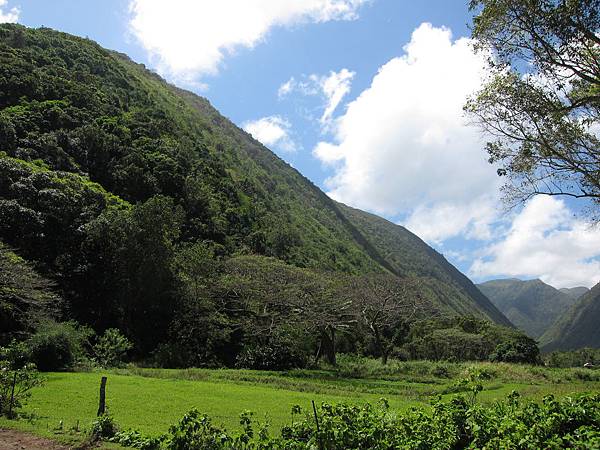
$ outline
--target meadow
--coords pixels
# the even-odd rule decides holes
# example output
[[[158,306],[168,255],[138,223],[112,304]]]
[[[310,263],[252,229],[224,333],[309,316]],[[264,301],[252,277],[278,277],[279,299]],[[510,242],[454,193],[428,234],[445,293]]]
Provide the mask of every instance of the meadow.
[[[581,369],[559,369],[502,363],[447,363],[420,361],[410,362],[390,361],[386,366],[377,361],[341,356],[338,368],[324,367],[318,370],[294,370],[278,372],[224,369],[153,369],[132,367],[107,371],[46,373],[46,384],[34,390],[23,412],[27,417],[17,421],[0,419],[0,427],[14,428],[56,438],[65,442],[76,442],[84,439],[96,414],[100,377],[107,375],[107,405],[110,413],[122,429],[135,429],[147,435],[157,435],[166,431],[193,407],[210,416],[214,422],[231,430],[239,428],[239,413],[248,410],[253,411],[255,418],[261,421],[268,420],[273,431],[291,423],[291,406],[300,405],[306,413],[310,411],[311,401],[337,403],[374,403],[385,397],[392,411],[402,412],[413,406],[427,406],[436,396],[448,397],[462,391],[459,381],[469,373],[476,372],[482,376],[484,388],[477,399],[484,403],[502,399],[515,389],[526,398],[537,400],[550,393],[558,397],[578,392],[600,392],[600,371]]]

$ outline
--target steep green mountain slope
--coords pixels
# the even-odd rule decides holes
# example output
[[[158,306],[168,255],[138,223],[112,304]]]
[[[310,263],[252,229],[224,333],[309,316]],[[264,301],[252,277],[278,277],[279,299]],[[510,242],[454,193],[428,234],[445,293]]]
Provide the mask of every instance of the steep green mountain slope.
[[[581,286],[577,287],[569,288],[563,288],[559,289],[559,291],[565,294],[574,299],[576,299],[587,293],[589,290],[589,288]]]
[[[493,280],[477,285],[480,289],[512,323],[532,337],[538,338],[550,327],[555,320],[563,314],[575,302],[572,297],[538,280],[499,279],[501,280]]]
[[[430,247],[418,237],[403,227],[395,224],[375,215],[337,203],[339,207],[347,218],[356,226],[389,264],[392,270],[400,276],[415,276],[419,278],[423,293],[428,298],[437,302],[442,310],[466,315],[471,314],[480,315],[485,314],[499,324],[512,325],[503,315],[475,286],[471,281],[454,267],[440,254]]]
[[[544,333],[540,339],[540,343],[542,351],[547,352],[558,350],[571,350],[585,347],[600,348],[600,283],[599,283],[577,300],[567,312],[562,316]]]
[[[211,261],[242,254],[269,255],[295,266],[336,273],[357,274],[388,271],[399,275],[410,274],[421,277],[427,297],[450,314],[471,314],[508,325],[506,318],[459,272],[425,244],[401,228],[382,226],[382,219],[339,206],[303,176],[216,111],[207,100],[170,85],[124,55],[106,50],[91,41],[44,28],[35,30],[16,25],[0,24],[0,238],[34,264],[39,272],[57,282],[70,315],[99,329],[117,325],[131,336],[141,336],[135,344],[146,352],[163,340],[179,298],[180,281],[173,265],[183,250],[197,243],[208,249],[201,265],[212,266]]]

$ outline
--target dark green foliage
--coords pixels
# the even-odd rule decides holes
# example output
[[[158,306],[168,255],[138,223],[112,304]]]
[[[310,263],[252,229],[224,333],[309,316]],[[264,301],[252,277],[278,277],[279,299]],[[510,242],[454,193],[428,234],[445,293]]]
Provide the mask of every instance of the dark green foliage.
[[[536,344],[536,342],[531,339],[526,337],[516,338],[509,341],[503,342],[497,345],[494,351],[489,357],[490,361],[501,362],[524,363],[535,363],[539,362],[539,349]]]
[[[292,424],[283,428],[280,436],[270,436],[263,424],[254,424],[249,413],[241,414],[242,431],[234,436],[222,428],[214,425],[209,417],[193,409],[166,434],[150,442],[131,432],[123,436],[123,442],[130,442],[137,448],[174,450],[213,449],[321,449],[424,449],[498,449],[563,448],[596,449],[600,444],[600,396],[591,394],[557,400],[550,396],[545,397],[541,404],[523,400],[515,391],[504,400],[488,406],[482,406],[460,396],[445,401],[435,400],[430,411],[416,407],[406,413],[397,415],[390,413],[386,400],[382,400],[378,405],[366,404],[362,406],[323,404],[316,409],[319,423],[318,430],[312,411],[303,412],[298,405],[292,408]]]
[[[554,367],[568,368],[571,367],[582,367],[586,364],[590,364],[595,368],[600,367],[600,349],[596,348],[582,348],[582,349],[567,351],[555,351],[543,356],[543,360],[547,366]]]
[[[101,48],[93,42],[44,28],[35,30],[12,24],[1,24],[0,35],[0,238],[55,284],[65,301],[65,315],[100,332],[116,327],[135,344],[130,357],[143,360],[153,354],[163,366],[232,366],[243,348],[268,348],[272,336],[294,336],[290,354],[315,352],[335,363],[336,345],[343,344],[354,321],[348,299],[333,295],[342,275],[353,276],[388,272],[397,276],[416,276],[421,296],[448,314],[472,314],[507,323],[463,275],[406,230],[400,244],[385,252],[388,242],[396,240],[396,229],[373,232],[368,223],[378,220],[353,217],[297,172],[217,112],[206,100],[174,87],[124,56]],[[255,266],[258,283],[231,268],[247,257],[246,264]],[[278,287],[279,279],[264,275],[275,265],[279,277],[290,278]],[[274,327],[265,327],[272,318]]]
[[[248,346],[238,355],[236,362],[236,367],[248,369],[263,370],[286,370],[296,368],[305,368],[308,362],[308,355],[300,350],[297,345],[290,341],[287,342],[283,341],[273,340],[267,344]]]
[[[516,330],[492,324],[486,321],[467,317],[443,318],[418,322],[412,326],[406,343],[399,350],[399,355],[405,354],[411,359],[452,360],[458,361],[473,360],[488,360],[537,364],[539,360],[539,350],[534,340]]]
[[[82,359],[86,356],[86,348],[89,344],[89,339],[93,333],[90,329],[82,326],[74,322],[67,322],[59,323],[51,321],[44,321],[39,326],[36,332],[27,340],[27,345],[31,360],[40,371],[52,371],[72,368],[74,364]]]
[[[60,310],[61,302],[59,297],[54,291],[55,285],[35,272],[31,265],[0,242],[0,345],[6,344],[15,338],[22,338],[32,331],[39,321],[53,316]]]
[[[524,281],[516,279],[507,279],[488,281],[477,286],[498,308],[513,324],[533,338],[539,338],[554,322],[557,318],[563,315],[574,302],[574,298],[544,283],[540,280],[530,280]]]

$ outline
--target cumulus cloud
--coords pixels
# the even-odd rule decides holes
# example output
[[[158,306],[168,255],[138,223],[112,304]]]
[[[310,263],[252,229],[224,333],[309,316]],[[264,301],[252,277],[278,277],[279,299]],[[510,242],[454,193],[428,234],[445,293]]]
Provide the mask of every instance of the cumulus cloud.
[[[323,100],[323,112],[319,120],[320,124],[327,130],[331,123],[333,114],[343,99],[351,91],[351,83],[356,73],[344,68],[339,71],[331,71],[326,75],[313,74],[304,77],[299,81],[292,77],[278,88],[278,98],[281,100],[294,92],[298,92],[305,96],[320,96]]]
[[[492,224],[497,218],[496,199],[494,195],[485,194],[480,196],[475,196],[471,201],[457,202],[450,201],[435,203],[430,206],[424,206],[420,205],[415,208],[403,225],[417,234],[423,239],[431,243],[440,244],[448,237],[462,235],[469,239],[485,241],[492,239]]]
[[[190,80],[199,75],[216,73],[225,56],[241,48],[252,48],[265,38],[270,29],[279,26],[291,26],[303,23],[319,23],[337,20],[352,20],[357,18],[359,8],[369,0],[232,0],[206,1],[184,0],[130,0],[130,29],[153,58],[159,70],[163,73],[177,78]]]
[[[600,281],[600,227],[591,225],[575,219],[573,214],[562,200],[546,196],[535,196],[514,219],[508,231],[502,239],[485,249],[482,256],[474,261],[470,269],[470,274],[475,277],[503,276],[520,277],[535,277],[557,288],[581,285],[590,287]]]
[[[411,40],[404,48],[404,54],[391,60],[381,67],[369,87],[347,106],[346,112],[335,121],[332,141],[322,141],[315,147],[313,154],[324,163],[332,166],[335,174],[325,181],[329,195],[338,200],[382,214],[405,217],[404,224],[428,240],[439,241],[460,234],[477,238],[486,236],[489,232],[487,225],[495,216],[494,207],[499,183],[493,167],[487,163],[479,132],[466,124],[462,109],[466,97],[481,86],[486,74],[485,57],[473,53],[470,41],[464,38],[453,41],[450,30],[424,23],[413,32]]]
[[[0,23],[15,23],[19,20],[20,11],[18,7],[13,7],[9,10],[5,12],[5,8],[8,0],[0,0]]]
[[[292,152],[296,151],[296,146],[290,136],[291,124],[285,119],[279,116],[267,116],[254,121],[249,121],[242,124],[242,128],[263,144],[268,147],[286,152]]]

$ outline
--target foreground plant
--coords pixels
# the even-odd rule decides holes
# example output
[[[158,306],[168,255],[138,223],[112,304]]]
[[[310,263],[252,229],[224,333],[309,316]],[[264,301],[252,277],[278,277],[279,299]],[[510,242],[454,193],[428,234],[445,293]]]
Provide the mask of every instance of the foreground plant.
[[[268,436],[267,425],[252,421],[251,413],[246,412],[241,415],[242,430],[235,435],[213,424],[209,417],[193,409],[165,434],[157,438],[146,438],[137,432],[118,433],[112,440],[123,445],[144,449],[187,450],[251,449],[255,450],[280,449],[319,449],[323,450],[346,449],[449,449],[476,448],[497,449],[563,448],[594,449],[600,448],[600,394],[589,394],[557,400],[552,396],[545,397],[541,403],[522,400],[519,394],[513,392],[505,400],[486,406],[474,403],[472,398],[457,396],[449,400],[435,399],[430,410],[416,407],[401,415],[391,412],[387,401],[383,399],[377,404],[353,405],[324,403],[314,410],[303,412],[299,406],[293,406],[292,417],[304,417],[281,429],[280,437]]]
[[[26,400],[30,395],[31,389],[42,384],[44,380],[36,369],[35,365],[27,362],[26,353],[26,347],[21,343],[14,342],[7,347],[0,347],[0,416],[4,415],[10,418],[16,418],[18,409],[23,406]]]

